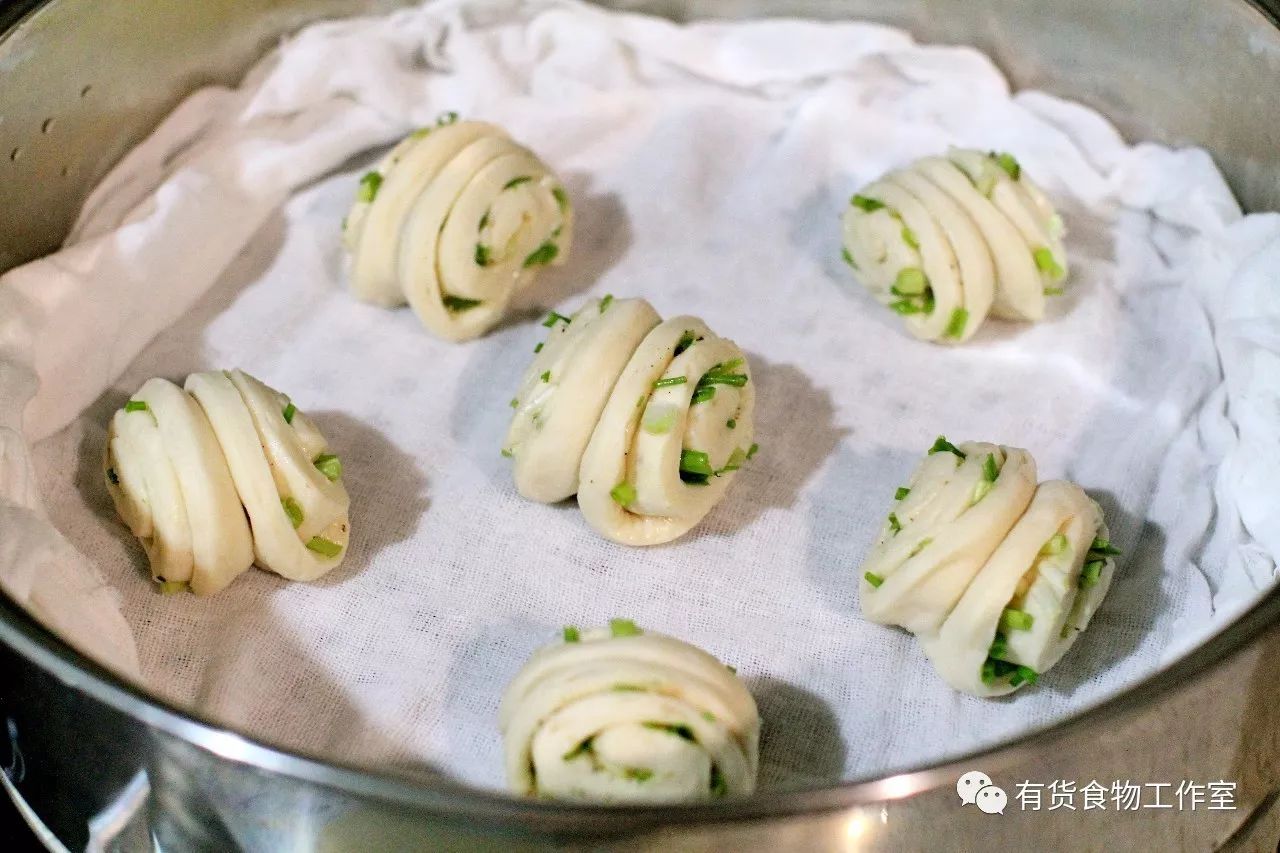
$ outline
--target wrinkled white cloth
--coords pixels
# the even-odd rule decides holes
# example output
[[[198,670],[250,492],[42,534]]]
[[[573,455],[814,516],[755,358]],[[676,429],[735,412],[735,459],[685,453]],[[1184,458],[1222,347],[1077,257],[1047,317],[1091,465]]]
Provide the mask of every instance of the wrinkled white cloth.
[[[1126,143],[1098,114],[1039,92],[1012,93],[990,60],[967,48],[917,46],[906,33],[878,26],[778,20],[681,26],[558,0],[467,5],[453,2],[307,28],[259,64],[238,89],[196,92],[94,192],[64,250],[0,279],[0,581],[68,638],[168,698],[273,742],[363,763],[426,765],[470,784],[502,784],[497,705],[507,681],[565,622],[591,627],[619,615],[694,643],[739,668],[763,715],[761,787],[818,783],[934,761],[1048,723],[1125,687],[1208,635],[1274,582],[1280,533],[1280,216],[1242,216],[1206,153]],[[633,550],[601,540],[574,509],[519,500],[500,449],[510,413],[507,403],[544,331],[533,316],[607,293],[648,298],[662,314],[695,313],[747,350],[757,382],[758,454],[702,526],[669,547]],[[998,702],[958,695],[939,680],[910,636],[860,617],[856,572],[901,481],[937,434],[1030,448],[1043,478],[1069,477],[1101,502],[1121,557],[1114,587],[1088,633],[1040,685]],[[293,584],[254,570],[211,599],[155,594],[140,549],[111,512],[99,465],[108,414],[147,378],[240,365],[311,413],[342,457],[352,500],[353,544],[344,566],[315,584]],[[457,346],[427,336],[411,313],[363,306],[346,293],[338,229],[360,173],[399,137],[447,110],[501,124],[564,176],[582,227],[566,267],[546,272],[508,321],[484,339]],[[955,349],[916,342],[856,284],[840,259],[839,215],[853,190],[890,169],[952,145],[1012,151],[1065,214],[1073,274],[1042,325],[987,324],[971,343]]]

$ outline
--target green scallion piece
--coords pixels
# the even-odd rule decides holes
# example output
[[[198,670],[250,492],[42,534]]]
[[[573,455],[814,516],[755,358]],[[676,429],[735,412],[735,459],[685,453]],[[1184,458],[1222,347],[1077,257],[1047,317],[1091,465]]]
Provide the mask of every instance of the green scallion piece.
[[[689,726],[682,724],[677,724],[654,721],[647,721],[641,724],[645,727],[653,730],[662,731],[671,734],[691,742],[697,742],[696,737],[693,731]],[[714,716],[710,719],[714,721]]]
[[[508,448],[502,448],[499,453],[505,458],[513,458],[514,455],[512,450]]]
[[[697,341],[692,331],[686,330],[677,343],[675,349],[675,355],[678,356],[681,354]]]
[[[1121,550],[1115,547],[1107,540],[1099,538],[1095,538],[1090,545],[1089,551],[1106,556],[1116,556],[1122,554]]]
[[[615,618],[610,620],[610,631],[613,638],[641,635],[643,633],[633,620],[622,618]]]
[[[990,156],[1000,168],[1006,172],[1010,178],[1016,181],[1020,179],[1021,171],[1021,167],[1018,161],[1011,154],[1000,152],[991,152]]]
[[[1063,295],[1065,293],[1065,289],[1060,287],[1055,287],[1045,286],[1043,290],[1044,295],[1050,297]]]
[[[484,301],[477,299],[471,299],[447,294],[442,297],[442,303],[447,310],[454,313],[460,313],[472,309],[481,305]]]
[[[556,186],[551,189],[552,196],[553,195],[562,214],[568,210],[569,202],[566,191],[561,186]]]
[[[554,327],[557,322],[563,322],[567,324],[571,324],[571,318],[560,314],[552,310],[548,315],[546,319],[542,322],[542,326],[549,328]]]
[[[482,267],[486,267],[490,264],[491,258],[491,252],[490,247],[478,242],[475,246],[474,257],[475,265]]]
[[[869,571],[864,574],[864,579],[874,588],[879,588],[884,582],[885,578],[882,576]]]
[[[541,352],[544,346],[544,342],[540,342],[535,345],[534,350],[535,354]]]
[[[511,189],[532,181],[532,176],[525,175],[513,178],[506,183],[502,188],[503,191]]]
[[[1055,533],[1045,544],[1040,551],[1041,555],[1048,556],[1055,556],[1064,553],[1069,548],[1069,542],[1066,536],[1062,533]]]
[[[899,271],[891,290],[894,295],[906,297],[923,295],[929,285],[928,280],[922,269],[915,267],[907,267]]]
[[[911,490],[907,487],[900,487],[895,490],[895,500],[900,501],[905,499],[909,494]]]
[[[993,483],[984,479],[980,481],[974,486],[970,501],[970,505],[975,505],[983,499],[993,489]]]
[[[1057,261],[1050,249],[1044,247],[1035,249],[1033,256],[1037,269],[1044,274],[1052,281],[1058,281],[1065,277],[1065,271]]]
[[[286,496],[281,499],[281,503],[284,511],[288,517],[294,529],[298,529],[304,521],[304,513],[302,508],[292,496]]]
[[[593,737],[589,737],[565,753],[562,757],[562,761],[569,761],[591,752]]]
[[[746,458],[749,460],[753,458],[759,450],[759,444],[753,443],[747,452]]]
[[[125,403],[124,410],[126,413],[141,412],[149,411],[149,406],[145,401],[135,400],[130,400]]]
[[[726,427],[730,430],[736,429],[737,423],[736,418],[731,418],[726,421]]]
[[[851,253],[847,247],[842,247],[841,252],[843,261],[850,267],[857,270],[858,268],[854,259]]]
[[[851,205],[867,213],[871,213],[886,207],[884,203],[876,199],[865,196],[856,193],[851,199]]]
[[[728,787],[726,779],[718,766],[713,766],[711,771],[709,787],[712,798],[722,798],[728,795]]]
[[[1097,584],[1100,580],[1101,574],[1105,566],[1105,561],[1099,559],[1086,562],[1081,573],[1079,583],[1080,588],[1089,588]]]
[[[639,767],[626,767],[623,771],[624,777],[639,783],[644,783],[653,777],[654,773],[651,769]]]
[[[898,518],[895,513],[890,513],[888,517],[888,523],[893,534],[895,535],[901,531],[902,526]]]
[[[446,111],[437,118],[437,126],[445,126],[453,124],[457,122],[459,118],[459,114],[455,111]]]
[[[548,240],[528,255],[525,259],[523,263],[524,268],[551,263],[558,255],[559,250],[557,244]]]
[[[999,476],[1000,470],[994,458],[994,454],[988,454],[983,463],[983,476],[985,481],[994,483]]]
[[[967,309],[962,307],[954,309],[944,333],[945,336],[955,339],[961,338],[964,334],[967,324],[969,314]]]
[[[908,558],[914,557],[922,551],[932,543],[933,539],[932,537],[927,537],[918,542],[909,553]]]
[[[989,650],[989,657],[998,658],[1003,658],[1008,652],[1007,643],[1007,639],[1004,634],[997,631]]]
[[[945,436],[939,435],[928,452],[929,455],[939,452],[951,452],[962,460],[966,458],[966,454],[956,446],[947,440]]]
[[[1022,610],[1014,608],[1005,608],[1002,612],[999,623],[1001,630],[1007,631],[1014,630],[1031,630],[1034,620],[1032,614]]]
[[[357,202],[368,203],[373,202],[383,181],[383,177],[378,171],[369,171],[362,176],[359,182],[357,193]]]
[[[482,231],[487,227],[490,221],[491,215],[490,211],[486,210],[482,216],[478,223],[478,230]]]
[[[655,389],[667,387],[671,387],[686,384],[688,378],[684,376],[677,376],[675,377],[669,377],[660,379],[654,382],[653,387]]]
[[[705,387],[715,385],[727,385],[735,387],[742,387],[746,385],[749,379],[748,375],[743,374],[721,373],[709,372],[699,379],[699,387]]]
[[[662,435],[668,433],[675,425],[678,415],[677,409],[663,404],[646,408],[641,425],[645,432],[652,435]]]
[[[926,313],[926,309],[920,301],[903,298],[890,303],[888,307],[896,313],[903,316],[907,316],[922,313]]]
[[[682,449],[679,463],[681,472],[698,476],[707,477],[714,475],[714,469],[711,465],[709,455],[705,452],[688,449]]]
[[[160,581],[158,584],[159,592],[164,595],[176,594],[185,591],[190,587],[187,581]]]
[[[901,230],[901,236],[903,240],[910,248],[919,250],[920,246],[918,239],[914,231],[905,224]]]
[[[606,294],[601,300],[599,306],[599,312],[604,313],[610,306],[614,300],[614,296],[611,294]]]
[[[313,460],[313,464],[329,481],[334,482],[341,478],[342,474],[342,464],[340,459],[337,455],[329,453],[322,453]]]
[[[540,376],[540,380],[545,383],[550,383],[551,373],[549,370],[543,372]]]
[[[318,536],[313,536],[306,544],[306,548],[325,557],[333,558],[339,555],[342,550],[342,546],[328,539]]]
[[[1024,683],[1031,685],[1036,685],[1038,678],[1038,673],[1029,667],[1018,665],[1010,677],[1010,685],[1016,687]]]
[[[563,628],[563,638],[565,643],[574,643],[579,642],[581,638],[579,629],[576,626],[568,625]]]
[[[292,424],[294,417],[297,412],[296,406],[290,401],[285,407],[282,413],[284,419],[288,424]]]
[[[711,399],[715,396],[715,388],[712,386],[705,386],[699,385],[696,389],[691,399],[691,405],[707,401]]]
[[[739,470],[742,466],[746,459],[746,454],[744,450],[740,448],[735,448],[730,455],[724,466],[718,473],[724,473]]]
[[[630,505],[636,500],[637,494],[634,485],[624,481],[616,485],[610,492],[610,496],[616,503],[625,508]]]

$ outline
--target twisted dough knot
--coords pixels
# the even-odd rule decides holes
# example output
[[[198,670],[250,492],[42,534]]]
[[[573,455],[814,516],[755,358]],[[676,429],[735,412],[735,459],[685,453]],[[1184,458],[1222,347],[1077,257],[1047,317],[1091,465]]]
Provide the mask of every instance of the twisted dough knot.
[[[716,797],[747,795],[754,790],[758,761],[759,719],[754,700],[734,673],[710,655],[673,637],[641,632],[628,620],[614,620],[611,628],[582,633],[566,628],[566,641],[537,651],[507,689],[500,711],[509,786],[517,793],[588,802],[698,802]]]
[[[431,333],[452,342],[480,336],[502,318],[514,293],[529,283],[540,266],[561,262],[569,250],[573,223],[572,210],[561,182],[536,156],[510,139],[498,126],[480,122],[450,122],[416,132],[396,146],[376,169],[363,177],[354,204],[344,224],[344,243],[350,253],[350,284],[358,298],[388,307],[408,302]]]
[[[153,576],[169,591],[188,585],[199,595],[221,590],[254,562],[291,580],[314,580],[340,563],[349,539],[348,496],[341,482],[341,464],[312,422],[283,395],[240,370],[191,374],[182,389],[163,379],[150,379],[111,422],[104,464],[108,490],[122,519],[142,542],[151,563]]]
[[[515,459],[514,477],[520,494],[535,500],[556,501],[577,493],[579,504],[589,523],[605,537],[624,544],[647,545],[668,542],[690,530],[721,499],[733,476],[753,453],[754,388],[746,358],[736,344],[715,335],[699,318],[683,316],[663,322],[645,301],[605,299],[589,302],[570,318],[553,313],[548,321],[552,334],[538,352],[512,403],[516,410],[503,452]]]
[[[1039,321],[1044,316],[1046,296],[1057,294],[1067,271],[1062,222],[1042,193],[1011,155],[952,149],[946,157],[926,157],[865,187],[853,197],[843,219],[845,259],[874,297],[903,316],[909,331],[923,340],[962,342],[976,332],[990,312],[1004,319]]]

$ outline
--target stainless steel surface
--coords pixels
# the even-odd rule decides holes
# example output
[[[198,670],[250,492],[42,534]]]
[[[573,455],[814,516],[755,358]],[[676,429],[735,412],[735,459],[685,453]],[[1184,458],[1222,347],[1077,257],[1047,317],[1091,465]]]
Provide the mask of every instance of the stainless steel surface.
[[[1126,694],[1061,725],[958,762],[820,790],[774,793],[709,807],[590,809],[522,801],[459,788],[441,780],[340,766],[256,743],[148,698],[63,646],[10,601],[0,598],[0,710],[25,767],[12,778],[25,799],[72,850],[85,846],[88,818],[117,800],[141,769],[150,783],[144,811],[126,825],[136,841],[141,820],[171,849],[440,849],[509,849],[578,841],[632,848],[957,849],[967,840],[1058,849],[1090,848],[1190,849],[1275,847],[1280,668],[1280,593],[1274,593],[1205,647]],[[908,26],[924,40],[975,44],[993,55],[1019,86],[1033,85],[1098,106],[1134,137],[1194,142],[1212,150],[1247,206],[1280,209],[1280,34],[1260,9],[1239,0],[1082,0],[1068,4],[1019,0],[790,0],[694,0],[687,4],[658,0],[613,4],[684,17],[798,14],[821,18],[862,17]],[[230,82],[282,33],[316,17],[391,5],[337,0],[95,3],[90,0],[55,0],[26,15],[0,48],[0,269],[55,248],[88,188],[186,92],[204,82]],[[991,817],[957,805],[953,784],[961,772],[977,767],[1011,790],[1018,780],[1238,781],[1239,811],[1044,812]],[[0,24],[16,8],[0,0]]]

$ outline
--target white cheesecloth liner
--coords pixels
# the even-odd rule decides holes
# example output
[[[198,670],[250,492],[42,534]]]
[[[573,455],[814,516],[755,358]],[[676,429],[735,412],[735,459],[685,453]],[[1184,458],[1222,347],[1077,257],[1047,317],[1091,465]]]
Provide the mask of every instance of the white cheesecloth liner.
[[[778,20],[681,26],[560,0],[465,5],[455,2],[309,27],[262,61],[238,88],[195,92],[94,191],[63,251],[0,277],[0,584],[76,647],[163,696],[272,742],[364,763],[429,765],[464,782],[499,787],[504,774],[496,707],[509,678],[566,623],[598,627],[617,615],[690,642],[738,668],[761,708],[761,790],[864,776],[997,742],[1109,696],[1206,637],[1273,584],[1280,538],[1280,215],[1242,216],[1205,152],[1126,144],[1097,113],[1034,91],[1012,95],[994,65],[972,49],[916,46],[906,33],[875,25]],[[518,498],[501,451],[514,390],[545,331],[533,318],[605,295],[647,298],[662,316],[694,315],[743,348],[753,370],[759,450],[712,513],[683,540],[648,550],[613,545],[592,532],[572,503],[548,506]],[[1090,629],[1040,684],[1001,701],[980,701],[948,689],[906,632],[867,623],[859,611],[857,572],[895,491],[937,434],[1030,449],[1041,479],[1072,479],[1102,504],[1119,557],[1114,585]],[[291,397],[341,455],[351,502],[352,545],[343,566],[311,585],[252,570],[213,597],[155,594],[141,549],[112,512],[99,469],[107,419],[147,378],[240,366]],[[577,235],[564,267],[544,270],[490,335],[459,346],[431,338],[408,309],[390,311],[354,301],[343,277],[339,226],[361,175],[398,139],[446,111],[501,125],[563,178],[577,215]],[[920,343],[855,281],[840,258],[840,217],[851,193],[884,173],[954,146],[1010,151],[1064,214],[1072,274],[1040,325],[989,322],[964,346]]]

